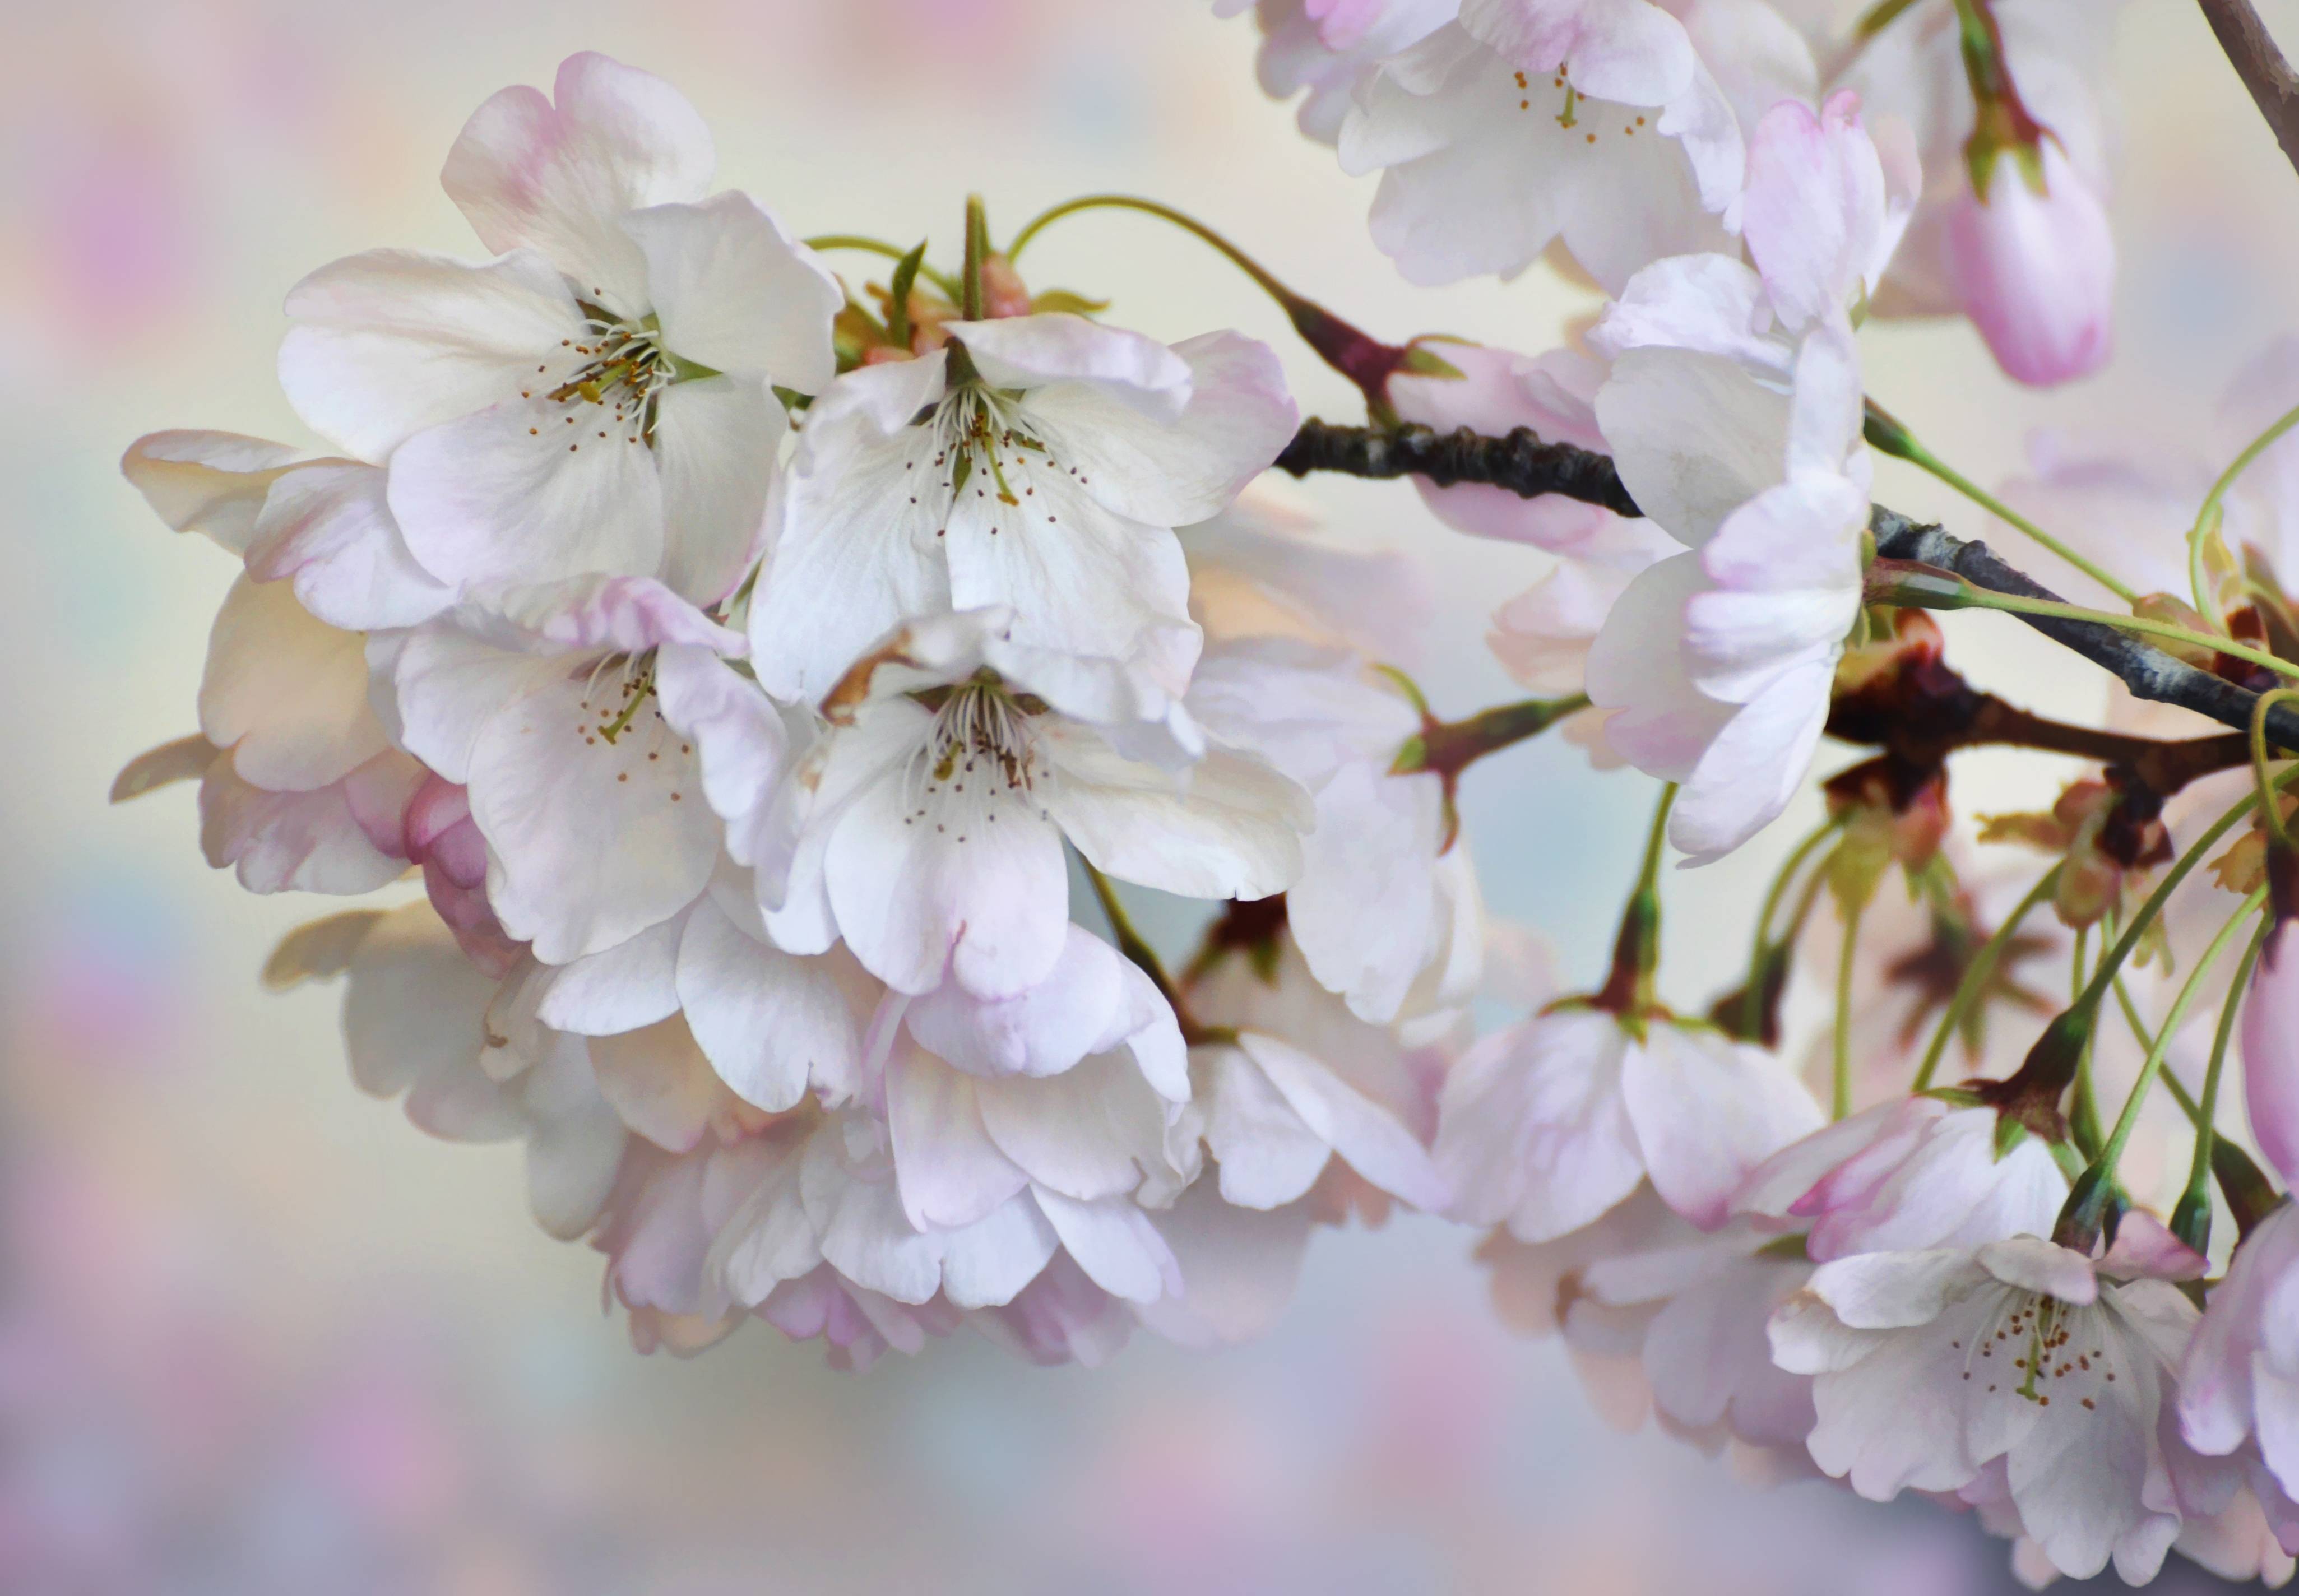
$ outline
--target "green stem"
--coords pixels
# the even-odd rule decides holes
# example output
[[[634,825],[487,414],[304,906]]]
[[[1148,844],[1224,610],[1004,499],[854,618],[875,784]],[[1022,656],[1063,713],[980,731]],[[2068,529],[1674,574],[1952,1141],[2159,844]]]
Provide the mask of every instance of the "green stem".
[[[1889,568],[1890,562],[1879,561],[1872,570],[1866,601],[1902,607],[1951,610],[1978,608],[2086,622],[2148,636],[2162,638],[2250,662],[2287,677],[2299,678],[2299,665],[2245,644],[2149,617],[2131,616],[1982,589],[1956,575],[1922,566]]]
[[[1149,977],[1174,1010],[1186,1035],[1194,1030],[1178,992],[1154,949],[1135,929],[1108,877],[1081,854],[1077,859],[1093,890],[1109,927],[1118,950]]]
[[[1944,1054],[1973,1004],[1986,988],[2006,946],[2028,914],[2055,890],[2063,867],[2056,864],[2040,878],[1972,956],[1926,1050],[1912,1090],[1920,1093],[1930,1088]]]
[[[1941,460],[1888,412],[1871,401],[1866,403],[1866,440],[1883,451],[1913,464],[2001,518],[2129,603],[2136,603],[2140,596],[2136,591],[2059,539],[2051,534]]]
[[[1741,1026],[1744,1033],[1755,1035],[1760,1018],[1773,948],[1769,934],[1772,922],[1795,877],[1813,851],[1833,836],[1849,815],[1832,815],[1797,843],[1773,877],[1755,926],[1747,982],[1743,988]]]
[[[879,239],[856,235],[822,235],[804,240],[807,247],[819,252],[847,251],[876,254],[900,261],[913,252]],[[956,302],[960,295],[960,286],[957,279],[922,262],[917,272],[926,277],[948,298]]]
[[[2270,759],[2265,725],[2270,712],[2278,703],[2299,699],[2299,689],[2278,688],[2261,694],[2253,707],[2249,731],[2249,747],[2256,786],[2262,796],[2270,790]],[[2296,846],[2286,826],[2278,803],[2265,803],[2262,812],[2265,827],[2274,842],[2287,850]]]
[[[1636,885],[1624,908],[1616,939],[1612,969],[1604,986],[1591,1000],[1596,1006],[1609,1009],[1632,1026],[1641,1027],[1643,1016],[1656,1007],[1656,989],[1660,917],[1657,881],[1660,864],[1665,846],[1667,823],[1679,790],[1676,783],[1664,783],[1650,825]]]
[[[2222,1071],[2237,1017],[2254,968],[2274,924],[2271,915],[2264,920],[2237,966],[2216,1029],[2200,1101],[2195,1114],[2195,1140],[2188,1182],[2173,1211],[2172,1230],[2199,1253],[2207,1248],[2211,1219],[2208,1192],[2216,1151],[2216,1113]],[[2168,1081],[2175,1079],[2167,1071],[2162,1077]]]
[[[1842,1120],[1850,1113],[1852,1098],[1851,1041],[1851,999],[1858,931],[1866,902],[1864,898],[1847,911],[1845,931],[1838,964],[1832,1040],[1831,1120]]]
[[[985,302],[983,285],[984,262],[989,252],[985,208],[980,194],[968,194],[966,203],[964,261],[960,285],[961,318],[969,321],[982,318]]]
[[[2112,1180],[2121,1157],[2137,1123],[2145,1095],[2160,1071],[2171,1038],[2178,1032],[2190,1006],[2200,994],[2204,979],[2244,923],[2264,905],[2268,889],[2263,886],[2249,895],[2217,932],[2180,988],[2157,1034],[2105,1145],[2095,1163],[2103,1182]]]
[[[2222,500],[2239,478],[2256,459],[2299,422],[2299,407],[2287,412],[2243,449],[2211,487],[2202,503],[2187,540],[2191,585],[2197,609],[2216,624],[2221,622],[2217,603],[2206,597],[2204,580],[2204,550],[2208,539],[2217,531],[2223,517]]]
[[[1392,767],[1392,773],[1403,774],[1429,770],[1454,776],[1479,758],[1540,735],[1564,718],[1589,707],[1585,693],[1553,699],[1529,699],[1491,707],[1456,723],[1426,719],[1423,731],[1403,745]],[[1427,715],[1425,700],[1415,704]],[[1401,674],[1391,671],[1391,679],[1401,679]]]

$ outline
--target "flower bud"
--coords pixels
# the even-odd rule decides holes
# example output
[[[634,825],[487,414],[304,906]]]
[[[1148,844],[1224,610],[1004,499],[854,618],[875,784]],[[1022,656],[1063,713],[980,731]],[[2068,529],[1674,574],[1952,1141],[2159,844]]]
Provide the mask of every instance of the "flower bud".
[[[2102,200],[2076,172],[2054,139],[2046,135],[2030,146],[2004,145],[1983,170],[1987,180],[1960,200],[1948,222],[1948,262],[1957,294],[2004,370],[2020,382],[2043,386],[2088,375],[2104,364],[2111,352],[2114,246]]]

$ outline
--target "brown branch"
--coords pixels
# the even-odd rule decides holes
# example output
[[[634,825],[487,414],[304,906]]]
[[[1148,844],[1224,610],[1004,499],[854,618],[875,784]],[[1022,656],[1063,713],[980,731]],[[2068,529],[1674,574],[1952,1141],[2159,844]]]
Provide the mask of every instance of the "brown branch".
[[[1310,418],[1274,463],[1296,476],[1323,471],[1380,479],[1418,474],[1440,485],[1471,483],[1503,487],[1528,498],[1555,493],[1633,516],[1641,514],[1609,458],[1570,444],[1547,442],[1524,427],[1498,439],[1463,430],[1440,435],[1425,427],[1409,426],[1393,431],[1331,425]],[[2016,618],[2117,676],[2136,697],[2188,709],[2235,730],[2247,732],[2258,695],[2243,686],[2187,664],[2126,633],[2102,623],[2021,614]],[[2002,560],[1983,542],[1959,539],[1880,506],[1872,512],[1871,525],[1879,556],[1936,566],[1995,591],[2061,602],[2058,596]],[[2275,744],[2299,750],[2299,708],[2279,703],[2270,713],[2267,727]]]
[[[2295,170],[2299,170],[2299,74],[2295,74],[2249,0],[2198,0],[2199,6],[2228,58]]]

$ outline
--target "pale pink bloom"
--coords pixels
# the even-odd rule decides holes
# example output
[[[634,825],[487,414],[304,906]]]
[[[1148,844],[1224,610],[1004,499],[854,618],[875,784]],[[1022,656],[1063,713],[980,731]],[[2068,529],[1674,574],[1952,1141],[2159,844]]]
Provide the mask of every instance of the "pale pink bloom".
[[[1233,952],[1197,972],[1185,989],[1188,1005],[1199,1023],[1232,1034],[1198,1043],[1191,1051],[1191,1096],[1180,1125],[1192,1145],[1199,1138],[1219,1165],[1218,1189],[1224,1202],[1253,1210],[1280,1210],[1308,1195],[1330,1172],[1346,1171],[1372,1189],[1335,1193],[1352,1201],[1362,1195],[1378,1214],[1391,1196],[1427,1211],[1442,1211],[1450,1195],[1424,1146],[1434,1127],[1434,1087],[1443,1063],[1390,1028],[1366,1022],[1315,980],[1293,934],[1280,930],[1266,963]]]
[[[452,930],[466,955],[483,970],[498,976],[508,973],[522,949],[502,930],[486,897],[487,859],[486,842],[471,815],[467,790],[434,775],[427,775],[408,804],[403,819],[406,859],[423,872],[427,896],[436,914]]]
[[[1338,142],[1343,167],[1353,173],[1384,171],[1370,219],[1374,241],[1412,281],[1434,285],[1486,273],[1514,277],[1559,239],[1583,269],[1614,291],[1652,260],[1720,246],[1743,178],[1744,144],[1736,110],[1683,24],[1648,0],[1466,0],[1460,17],[1383,63],[1360,85]],[[1750,61],[1788,67],[1780,95],[1811,91],[1810,58],[1783,62],[1764,29],[1721,29],[1703,42],[1712,50],[1746,52]]]
[[[1284,889],[1299,872],[1300,835],[1311,821],[1307,796],[1258,758],[1207,744],[1189,717],[1146,674],[1105,658],[1070,657],[1028,646],[1011,635],[1010,612],[992,608],[922,620],[885,639],[826,700],[833,724],[751,827],[731,840],[735,857],[756,864],[759,900],[774,940],[793,952],[818,952],[840,936],[870,971],[902,991],[921,995],[942,984],[946,972],[983,996],[1009,996],[1043,980],[1063,951],[1069,922],[1065,839],[1108,874],[1190,897],[1257,898]],[[913,695],[929,690],[939,697],[933,708]]]
[[[122,472],[174,531],[198,531],[245,560],[249,578],[257,583],[285,583],[303,608],[327,625],[353,632],[417,624],[447,607],[452,591],[414,561],[386,502],[386,473],[378,466],[347,459],[303,457],[288,446],[226,433],[171,430],[140,437],[123,456]]]
[[[1966,194],[1947,220],[1948,260],[1953,279],[1965,310],[2006,373],[2024,384],[2047,385],[2089,375],[2107,361],[2111,349],[2115,246],[2102,200],[2073,169],[2055,141],[2046,137],[2037,149],[2040,177],[2033,186],[2019,156],[2008,150],[1996,156],[1985,194]]]
[[[2054,1568],[2087,1578],[2112,1560],[2128,1584],[2151,1579],[2181,1526],[2163,1421],[2178,1393],[2174,1372],[2196,1319],[2195,1310],[2166,1279],[2106,1273],[2116,1267],[2029,1236],[1961,1247],[1854,1255],[1824,1264],[1772,1321],[1772,1353],[1783,1369],[1811,1376],[1818,1420],[1808,1443],[1813,1461],[1872,1501],[1888,1501],[1905,1489],[1950,1493],[1969,1486],[1995,1459],[2004,1459],[2009,1497],[2025,1530]]]
[[[2299,1497],[2299,1207],[2286,1200],[2240,1242],[2223,1278],[2212,1290],[2182,1370],[2179,1415],[2184,1435],[2199,1451],[2216,1457],[2233,1454],[2263,1463],[2287,1498]],[[2299,1551],[2299,1511],[2284,1501],[2278,1524],[2287,1549]],[[2272,1493],[2260,1489],[2262,1503],[2271,1503]]]
[[[1218,513],[1291,440],[1298,416],[1273,351],[1233,333],[1209,334],[1173,347],[1067,313],[948,325],[976,375],[951,381],[952,350],[862,368],[836,380],[808,413],[795,456],[777,481],[768,515],[773,551],[752,599],[750,624],[759,678],[771,694],[791,700],[820,699],[869,646],[908,618],[950,609],[1008,607],[1017,644],[1119,659],[1144,652],[1156,680],[1175,695],[1184,688],[1198,641],[1187,616],[1188,573],[1174,528]]]
[[[726,695],[762,698],[721,663],[745,645],[660,584],[644,578],[590,577],[490,595],[406,633],[376,640],[370,657],[394,695],[401,741],[444,779],[465,785],[473,819],[489,848],[488,898],[507,935],[534,944],[535,957],[557,964],[606,950],[685,909],[708,883],[720,850],[720,826],[706,798],[694,729],[724,712]]]
[[[544,582],[590,573],[655,577],[699,603],[713,602],[735,586],[757,554],[760,514],[785,423],[775,385],[818,393],[834,372],[828,325],[842,299],[834,277],[765,211],[737,192],[705,197],[714,158],[710,135],[691,105],[660,79],[588,53],[561,64],[552,101],[528,87],[498,93],[467,122],[443,170],[443,184],[496,259],[480,265],[412,251],[379,250],[321,267],[292,291],[279,376],[303,420],[362,459],[387,463],[389,507],[418,562],[450,586]]]
[[[1122,1349],[1137,1320],[1135,1307],[1097,1285],[1067,1252],[1059,1253],[1010,1302],[970,1311],[967,1321],[983,1336],[1042,1367],[1074,1361],[1088,1369],[1099,1367]],[[1160,1297],[1159,1302],[1182,1299]]]
[[[1806,1248],[1813,1260],[1825,1261],[1857,1253],[1973,1245],[2007,1235],[2048,1232],[2068,1195],[2068,1181],[2042,1139],[2022,1132],[2009,1148],[1999,1152],[1999,1120],[1994,1109],[1955,1106],[1930,1096],[1912,1096],[1881,1104],[1822,1129],[1777,1153],[1754,1170],[1733,1197],[1734,1211],[1809,1225]]]
[[[1436,1160],[1456,1190],[1453,1217],[1477,1225],[1504,1224],[1520,1241],[1549,1241],[1591,1223],[1648,1179],[1674,1210],[1705,1230],[1726,1222],[1731,1194],[1757,1163],[1823,1122],[1818,1104],[1772,1055],[1706,1028],[1684,1027],[1656,1014],[1633,1030],[1610,1011],[1576,1004],[1553,1009],[1481,1040],[1462,1058],[1446,1082],[1436,1141]]]
[[[587,1231],[609,1195],[627,1140],[623,1122],[599,1087],[585,1040],[516,1021],[520,974],[498,981],[469,962],[429,905],[419,902],[389,911],[351,911],[292,932],[266,967],[267,983],[278,988],[309,979],[346,975],[343,1023],[353,1078],[361,1089],[380,1097],[404,1095],[407,1116],[419,1129],[452,1141],[524,1141],[530,1202],[539,1225],[562,1240]]]
[[[1257,55],[1257,74],[1264,92],[1282,102],[1305,90],[1296,118],[1301,132],[1328,145],[1336,142],[1356,87],[1377,70],[1381,62],[1414,44],[1459,12],[1461,0],[1250,0],[1263,39]],[[1248,9],[1249,0],[1214,0],[1216,16],[1234,15]]]
[[[1314,976],[1365,1020],[1383,1024],[1405,1013],[1457,1005],[1474,988],[1481,963],[1481,901],[1465,848],[1457,839],[1445,780],[1434,771],[1398,773],[1393,769],[1408,740],[1422,731],[1421,715],[1397,687],[1353,654],[1273,638],[1222,645],[1199,663],[1186,703],[1210,736],[1262,757],[1314,796],[1316,823],[1303,840],[1300,874],[1288,889],[1288,925]]]
[[[1818,323],[1799,345],[1790,393],[1770,391],[1739,362],[1689,350],[1640,347],[1622,355],[1598,404],[1623,478],[1643,509],[1689,549],[1647,568],[1625,591],[1590,650],[1588,676],[1590,699],[1616,713],[1606,724],[1606,740],[1633,765],[1683,788],[1670,823],[1670,840],[1697,864],[1731,851],[1777,816],[1805,779],[1829,710],[1836,664],[1860,606],[1869,504],[1857,357],[1841,317]]]
[[[2284,920],[2270,932],[2255,969],[2240,1018],[2246,1108],[2253,1142],[2288,1182],[2299,1182],[2299,947],[2295,947],[2288,920]]]

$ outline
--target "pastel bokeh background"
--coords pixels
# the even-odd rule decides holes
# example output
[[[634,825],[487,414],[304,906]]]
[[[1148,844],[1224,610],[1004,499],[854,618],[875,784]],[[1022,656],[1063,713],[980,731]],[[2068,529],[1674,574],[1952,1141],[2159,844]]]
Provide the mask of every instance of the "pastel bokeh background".
[[[980,189],[1002,235],[1045,203],[1096,188],[1158,194],[1231,231],[1286,279],[1382,334],[1440,330],[1538,350],[1591,301],[1546,272],[1435,294],[1407,287],[1364,238],[1367,197],[1253,87],[1250,29],[1192,0],[202,0],[0,1],[0,532],[1,833],[12,842],[0,879],[0,1591],[34,1592],[1745,1592],[1921,1596],[2009,1588],[2003,1546],[1920,1504],[1872,1509],[1826,1485],[1757,1488],[1662,1435],[1608,1431],[1555,1345],[1515,1340],[1490,1314],[1468,1235],[1424,1218],[1320,1238],[1292,1313],[1270,1341],[1219,1357],[1181,1353],[1143,1336],[1108,1369],[1037,1371],[967,1339],[850,1378],[756,1326],[693,1363],[638,1357],[600,1307],[596,1256],[546,1239],[527,1219],[516,1151],[436,1145],[348,1083],[328,991],[264,996],[254,972],[281,931],[329,906],[247,897],[199,863],[188,789],[107,810],[108,779],[129,755],[189,730],[206,625],[232,572],[215,549],[162,531],[114,468],[135,434],[177,425],[301,437],[270,375],[285,290],[311,266],[379,243],[472,250],[435,173],[464,115],[490,92],[593,47],[669,77],[715,125],[722,183],[749,188],[798,228],[955,242],[963,194]],[[2199,440],[2224,378],[2271,333],[2299,328],[2299,189],[2188,5],[2133,0],[2116,54],[2125,102],[2121,352],[2104,377],[2051,396],[2014,390],[1963,327],[1871,328],[1870,390],[1975,477],[2013,471],[2030,426]],[[1647,809],[1642,778],[1592,775],[1572,748],[1538,744],[1472,776],[1464,804],[1494,908],[1545,932],[1567,981],[1595,977]],[[1291,345],[1274,307],[1185,236],[1119,215],[1076,218],[1033,247],[1031,277],[1113,298],[1115,318],[1168,338],[1237,324],[1285,351],[1307,410],[1347,418],[1353,394]],[[1480,642],[1485,612],[1540,574],[1541,557],[1444,533],[1401,485],[1317,483],[1337,542],[1425,550],[1444,601],[1417,672],[1441,707],[1463,713],[1505,691]],[[1665,987],[1689,1007],[1734,979],[1755,891],[1797,826],[1792,816],[1744,857],[1672,881]],[[2102,683],[1995,616],[1951,628],[1966,668],[2041,709],[2096,712]],[[2062,768],[1986,756],[1958,770],[1965,813],[2048,796]],[[1928,484],[1888,466],[1879,496],[1983,530]],[[2175,1558],[2162,1589],[2212,1588]],[[2287,36],[2299,6],[2264,0]]]

